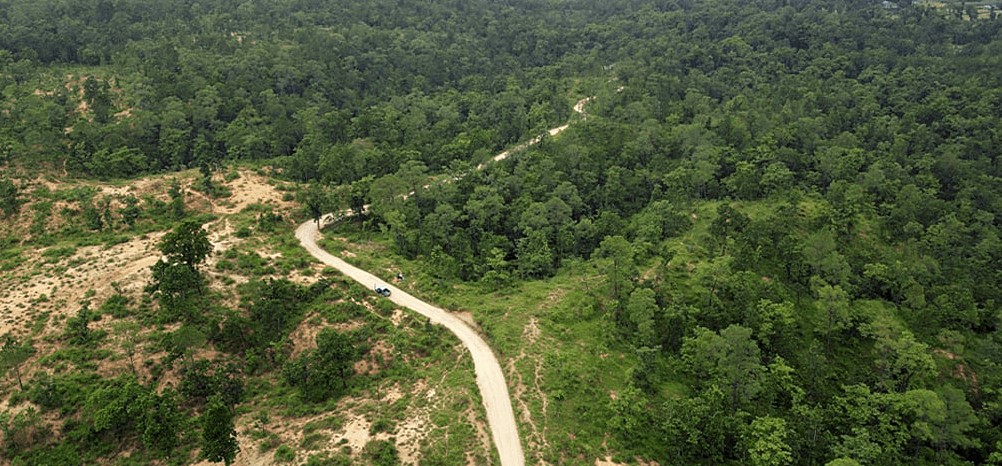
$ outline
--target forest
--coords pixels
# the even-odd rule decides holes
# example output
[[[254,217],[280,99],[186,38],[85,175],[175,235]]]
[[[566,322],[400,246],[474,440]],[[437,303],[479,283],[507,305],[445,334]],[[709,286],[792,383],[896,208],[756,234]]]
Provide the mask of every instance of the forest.
[[[605,455],[626,463],[787,465],[1002,464],[1002,24],[993,5],[864,0],[554,0],[284,1],[176,0],[0,0],[0,219],[27,219],[29,227],[0,229],[0,272],[18,267],[25,236],[36,245],[79,244],[96,231],[109,243],[152,232],[167,232],[160,252],[177,260],[157,262],[137,313],[146,326],[181,324],[161,348],[192,381],[173,394],[124,376],[85,399],[57,403],[59,383],[94,384],[93,375],[41,375],[21,381],[19,369],[31,355],[9,334],[0,363],[13,377],[1,399],[28,400],[65,421],[59,449],[46,452],[12,433],[17,422],[0,416],[7,456],[17,464],[44,464],[47,453],[90,459],[110,456],[109,446],[87,449],[85,440],[129,433],[152,455],[183,463],[192,439],[163,444],[153,426],[180,426],[179,410],[230,422],[254,377],[271,377],[314,406],[379,383],[367,378],[349,384],[344,366],[370,349],[363,333],[321,333],[315,351],[293,358],[288,346],[296,324],[334,295],[362,296],[360,291],[279,281],[241,289],[240,305],[230,307],[199,271],[209,251],[168,239],[198,239],[198,225],[213,219],[184,207],[185,189],[226,198],[220,179],[240,167],[254,167],[283,186],[299,220],[353,209],[337,234],[362,245],[378,264],[406,264],[418,293],[470,311],[503,361],[523,361],[522,328],[537,321],[550,346],[526,373],[541,379],[526,415],[545,425],[527,446],[527,462],[586,465]],[[197,182],[146,198],[102,200],[92,192],[45,193],[33,180],[41,173],[94,182],[119,183],[198,168]],[[60,337],[71,347],[101,347],[85,322],[95,319],[85,305]],[[292,218],[260,209],[246,231],[291,238]],[[43,219],[58,202],[79,202],[78,222],[55,232]],[[491,156],[569,121],[569,129],[478,170]],[[443,344],[401,336],[375,324],[363,331],[390,334],[404,347],[443,357]],[[248,369],[197,361],[188,349],[192,339]],[[143,413],[101,411],[110,399],[143,400]],[[234,255],[222,267],[261,269],[253,260]],[[507,300],[529,304],[521,313],[498,307]],[[305,268],[290,251],[290,265],[268,276]],[[450,464],[450,451],[419,464]],[[572,107],[589,96],[581,115]]]

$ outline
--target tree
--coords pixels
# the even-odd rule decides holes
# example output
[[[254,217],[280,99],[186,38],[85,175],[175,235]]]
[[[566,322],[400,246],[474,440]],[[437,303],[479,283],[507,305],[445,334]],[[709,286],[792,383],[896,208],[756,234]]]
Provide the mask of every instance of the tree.
[[[330,210],[330,206],[329,195],[322,187],[317,184],[310,184],[305,191],[302,191],[300,195],[300,201],[306,206],[311,218],[319,227],[321,217]]]
[[[754,419],[744,433],[744,439],[747,446],[747,451],[751,464],[757,466],[780,466],[792,463],[793,459],[790,446],[786,443],[788,432],[785,419],[767,416]]]
[[[733,239],[733,235],[742,233],[747,228],[750,223],[749,217],[737,210],[729,204],[725,203],[719,206],[717,210],[717,216],[710,225],[709,231],[713,237],[712,241],[720,245],[720,255],[725,255],[727,250],[727,244]]]
[[[120,321],[113,324],[113,328],[115,333],[118,337],[120,347],[129,359],[130,367],[134,375],[138,375],[134,359],[139,341],[139,335],[140,327],[138,323],[130,321]]]
[[[630,385],[618,393],[616,398],[609,403],[612,414],[608,422],[610,428],[624,438],[631,439],[634,445],[652,443],[657,443],[657,428],[651,424],[654,419],[650,414],[650,407],[648,399],[637,387]]]
[[[760,360],[760,350],[752,338],[750,329],[736,325],[731,325],[717,334],[706,328],[697,328],[695,336],[687,338],[683,344],[682,351],[683,360],[698,380],[705,381],[717,386],[728,395],[732,413],[737,411],[739,406],[748,402],[759,393],[765,371]]]
[[[968,402],[963,392],[959,389],[949,385],[944,385],[936,390],[937,394],[944,404],[944,417],[942,422],[934,425],[934,445],[940,454],[950,447],[970,448],[979,446],[978,438],[972,438],[968,435],[979,423],[979,419]]]
[[[342,392],[347,388],[351,367],[356,358],[357,352],[349,336],[327,327],[321,331],[316,338],[317,348],[311,351],[306,352],[296,359],[287,363],[283,370],[283,376],[289,384],[299,388],[304,399],[313,402],[323,401]]]
[[[193,317],[184,306],[194,289],[201,293],[203,280],[198,266],[206,260],[213,248],[206,231],[195,221],[189,220],[183,222],[172,231],[164,236],[158,246],[164,257],[152,266],[152,282],[147,287],[147,291],[158,295],[162,305],[170,312],[183,315],[187,318]]]
[[[0,373],[5,374],[12,369],[14,370],[20,390],[24,390],[21,374],[21,365],[34,353],[34,349],[28,342],[20,343],[12,335],[6,335],[3,340],[3,345],[0,349]]]
[[[178,407],[176,392],[170,389],[158,396],[151,390],[138,406],[137,410],[142,412],[142,422],[140,430],[140,435],[145,446],[164,456],[168,456],[178,446],[180,441],[179,436],[183,431],[185,415]]]
[[[192,270],[197,272],[198,266],[205,261],[214,248],[209,241],[207,232],[196,222],[192,220],[183,222],[163,237],[159,245],[159,249],[166,257],[169,262],[182,264]]]
[[[927,345],[916,340],[912,332],[902,327],[895,317],[885,311],[873,317],[871,322],[861,326],[861,333],[875,341],[873,346],[875,371],[880,385],[890,391],[898,391],[922,387],[936,375],[935,363]]]
[[[506,209],[504,199],[493,186],[477,184],[473,189],[463,209],[473,230],[481,236],[485,232],[496,231],[500,226]]]
[[[778,303],[762,298],[755,307],[750,309],[746,322],[755,332],[756,339],[767,348],[775,349],[779,343],[785,341],[789,330],[796,323],[793,304],[789,302],[782,302]]]
[[[519,273],[526,278],[542,278],[552,274],[554,261],[552,253],[544,233],[540,231],[530,230],[527,237],[519,239],[516,250],[516,255]]]
[[[114,150],[103,148],[93,153],[84,165],[89,173],[103,179],[132,176],[140,173],[147,168],[147,161],[144,155],[136,149],[127,147]]]
[[[839,286],[849,283],[852,271],[845,257],[838,251],[837,244],[834,234],[829,228],[809,234],[800,245],[800,250],[811,274],[818,277],[828,283]]]
[[[20,208],[20,201],[18,197],[18,187],[11,181],[5,178],[0,179],[0,210],[7,216],[13,216],[17,214]]]
[[[356,350],[350,338],[345,334],[332,329],[324,329],[317,335],[317,348],[316,355],[319,366],[322,371],[336,374],[343,388],[347,388],[349,371],[356,356]]]
[[[152,282],[147,286],[146,291],[154,294],[159,298],[161,306],[176,317],[181,316],[188,317],[186,306],[194,291],[202,291],[202,279],[200,274],[182,263],[174,263],[162,259],[154,264],[151,268],[152,272]]]
[[[505,257],[505,252],[499,248],[493,247],[490,251],[484,266],[487,270],[482,274],[481,282],[487,285],[493,291],[499,290],[506,286],[511,280],[510,265]]]
[[[168,193],[170,200],[169,206],[171,215],[174,220],[181,220],[186,215],[184,200],[184,192],[176,181],[171,184]]]
[[[658,313],[658,308],[655,296],[654,291],[648,288],[637,288],[630,294],[629,301],[627,305],[627,314],[635,332],[633,339],[635,343],[638,347],[645,346],[652,346],[655,340],[654,317]]]
[[[104,335],[99,331],[90,330],[89,323],[95,318],[95,314],[89,309],[89,302],[84,302],[75,316],[66,320],[66,327],[65,334],[71,344],[85,345],[89,345]]]
[[[164,103],[165,108],[160,114],[160,126],[158,146],[161,153],[161,165],[178,170],[188,166],[191,160],[192,144],[193,135],[191,125],[185,113],[184,103],[170,96]]]
[[[131,375],[112,380],[90,393],[85,402],[84,411],[95,433],[107,433],[119,438],[125,435],[138,435],[146,447],[163,454],[169,454],[178,444],[178,439],[183,423],[183,415],[178,409],[176,398],[172,390],[158,396],[153,388],[142,385]]]
[[[94,115],[94,120],[98,123],[109,123],[113,108],[110,92],[110,87],[106,81],[97,79],[93,76],[88,76],[83,85],[84,97]]]
[[[104,229],[105,225],[104,219],[102,215],[101,210],[90,202],[86,202],[82,207],[82,212],[84,219],[84,221],[88,229],[95,231],[100,231]]]
[[[817,298],[816,304],[821,312],[824,324],[824,330],[826,350],[830,352],[831,348],[831,338],[835,333],[849,328],[851,324],[849,310],[849,297],[840,285],[830,285],[822,278],[815,276],[811,278],[811,285]]]
[[[668,398],[657,412],[660,425],[660,434],[664,437],[659,448],[670,459],[669,464],[695,464],[699,463],[716,464],[725,463],[726,451],[735,443],[732,437],[739,428],[740,417],[728,415],[726,405],[726,395],[715,387],[711,387],[698,396],[690,398]]]
[[[851,433],[841,435],[841,441],[832,448],[832,452],[839,456],[845,461],[850,461],[856,464],[879,464],[881,459],[882,449],[880,445],[872,439],[869,427],[856,426],[851,429]]]
[[[363,455],[369,459],[374,466],[392,466],[400,464],[398,453],[395,444],[390,441],[384,440],[375,440],[367,443],[363,449]]]
[[[132,195],[128,195],[123,198],[122,201],[125,205],[121,208],[120,213],[123,222],[130,228],[132,228],[142,213],[142,209],[138,206],[139,202],[139,199]]]
[[[207,338],[203,332],[194,326],[185,324],[170,334],[166,342],[169,348],[170,356],[173,358],[182,357],[187,367],[191,365],[194,352],[205,345]]]
[[[201,419],[202,435],[200,458],[213,462],[224,462],[227,466],[231,465],[240,449],[234,423],[234,414],[231,408],[224,403],[221,397],[217,395],[210,398]]]
[[[250,307],[250,317],[256,326],[255,332],[260,339],[267,343],[274,342],[280,340],[299,313],[306,294],[302,287],[285,279],[272,280],[270,279],[259,285],[259,294]]]
[[[348,201],[349,207],[355,215],[359,216],[363,214],[369,197],[369,193],[374,179],[371,175],[352,182],[348,189]]]
[[[627,297],[633,288],[633,281],[637,273],[632,246],[624,236],[606,236],[601,243],[596,253],[598,257],[604,259],[601,269],[605,275],[615,307],[615,320],[619,325],[627,302]]]

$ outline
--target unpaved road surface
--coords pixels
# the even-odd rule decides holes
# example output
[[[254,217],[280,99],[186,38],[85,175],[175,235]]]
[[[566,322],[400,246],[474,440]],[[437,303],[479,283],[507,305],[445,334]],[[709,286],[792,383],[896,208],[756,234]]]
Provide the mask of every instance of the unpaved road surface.
[[[381,279],[330,254],[318,246],[315,241],[320,232],[317,223],[309,221],[297,227],[296,236],[304,247],[316,258],[325,264],[335,268],[344,274],[371,289],[376,283],[385,284],[391,291],[390,301],[410,309],[429,318],[431,322],[442,325],[455,334],[470,351],[475,367],[476,379],[487,415],[488,423],[503,466],[524,466],[524,456],[506,382],[500,364],[488,344],[473,330],[456,316],[440,308],[431,305],[391,285],[387,284]],[[332,217],[326,216],[323,221],[329,221]]]
[[[500,365],[492,350],[476,332],[456,316],[440,308],[428,304],[364,270],[357,268],[322,249],[316,242],[321,226],[333,221],[335,216],[328,214],[321,219],[320,223],[308,221],[297,227],[296,235],[303,247],[322,263],[332,267],[370,289],[379,284],[391,289],[391,301],[429,318],[431,322],[444,326],[457,336],[470,351],[475,367],[476,380],[486,412],[494,443],[499,453],[501,466],[524,466],[525,461],[506,381]],[[516,151],[538,143],[543,137],[539,136],[515,148],[501,153],[493,157],[493,161],[502,161]],[[578,101],[574,107],[575,112],[583,114],[584,105],[593,98],[589,97]],[[555,136],[567,129],[568,124],[547,131],[550,136]],[[476,168],[480,171],[485,166],[481,164]]]
[[[511,149],[503,151],[492,158],[492,161],[496,162],[501,161],[509,157],[513,153],[527,148],[538,143],[542,140],[543,135],[540,135]],[[594,98],[588,97],[578,101],[573,108],[575,112],[584,115],[584,106]],[[551,129],[547,132],[550,137],[554,137],[558,135],[568,128],[570,124],[567,124]],[[487,165],[479,164],[475,169],[482,170]]]

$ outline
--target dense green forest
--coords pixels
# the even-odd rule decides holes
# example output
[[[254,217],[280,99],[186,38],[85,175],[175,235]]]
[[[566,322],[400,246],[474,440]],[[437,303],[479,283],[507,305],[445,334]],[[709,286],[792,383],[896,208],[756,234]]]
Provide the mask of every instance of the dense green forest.
[[[431,270],[426,286],[440,293],[464,285],[499,297],[525,286],[560,286],[576,297],[574,313],[542,315],[544,329],[570,329],[575,321],[599,324],[603,346],[627,355],[620,379],[609,382],[557,357],[544,362],[553,425],[574,426],[575,438],[554,440],[529,452],[550,463],[592,463],[600,444],[624,461],[653,460],[663,464],[1002,464],[1002,50],[1001,21],[964,3],[938,8],[905,1],[596,0],[249,2],[218,0],[114,1],[0,0],[0,160],[11,172],[45,171],[106,180],[197,167],[207,175],[229,162],[262,161],[281,179],[306,185],[298,197],[312,214],[371,205],[354,227],[391,246],[393,255]],[[169,320],[199,322],[217,348],[261,359],[283,335],[242,337],[253,321],[202,322],[184,297],[153,287]],[[570,129],[481,170],[470,169],[494,153],[572,119]],[[306,307],[323,292],[273,284],[247,299],[276,304],[293,295]],[[0,207],[8,216],[19,211],[19,179],[0,180]],[[159,272],[189,291],[199,278],[183,265]],[[120,388],[159,406],[176,401],[122,382]],[[284,378],[294,387],[310,363],[304,358],[285,365]],[[476,315],[501,347],[500,315]],[[572,104],[587,95],[586,115],[573,115]],[[202,398],[197,406],[225,406],[228,400]],[[553,338],[569,343],[579,337],[566,330]],[[602,383],[616,386],[615,398],[595,388]],[[39,396],[39,385],[27,384],[29,396]]]

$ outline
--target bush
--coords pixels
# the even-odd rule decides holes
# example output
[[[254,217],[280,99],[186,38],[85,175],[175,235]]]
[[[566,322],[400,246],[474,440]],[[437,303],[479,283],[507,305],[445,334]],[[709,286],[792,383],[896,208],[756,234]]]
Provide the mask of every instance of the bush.
[[[130,312],[128,307],[129,301],[128,297],[120,294],[115,294],[110,297],[103,303],[99,309],[101,314],[108,314],[115,318],[123,318],[129,316]]]
[[[67,319],[64,335],[71,344],[86,346],[91,346],[95,345],[104,337],[106,332],[91,330],[89,327],[90,322],[100,319],[100,314],[95,313],[89,309],[89,305],[86,302],[78,311],[77,316]]]
[[[398,453],[394,444],[386,440],[376,440],[368,443],[363,450],[363,455],[369,459],[375,466],[393,466],[399,464]]]
[[[64,258],[72,256],[76,253],[76,248],[71,246],[65,247],[57,247],[49,248],[42,252],[42,256],[46,258],[45,263],[55,263]]]
[[[389,419],[384,418],[380,418],[373,422],[370,428],[370,434],[374,435],[380,432],[392,432],[394,425],[393,421]]]
[[[274,457],[276,462],[286,463],[294,461],[296,455],[294,450],[290,447],[288,445],[282,444],[275,450]]]
[[[13,415],[7,411],[0,412],[0,430],[3,434],[5,448],[16,451],[28,449],[48,438],[49,430],[38,412],[33,408],[29,408]]]

